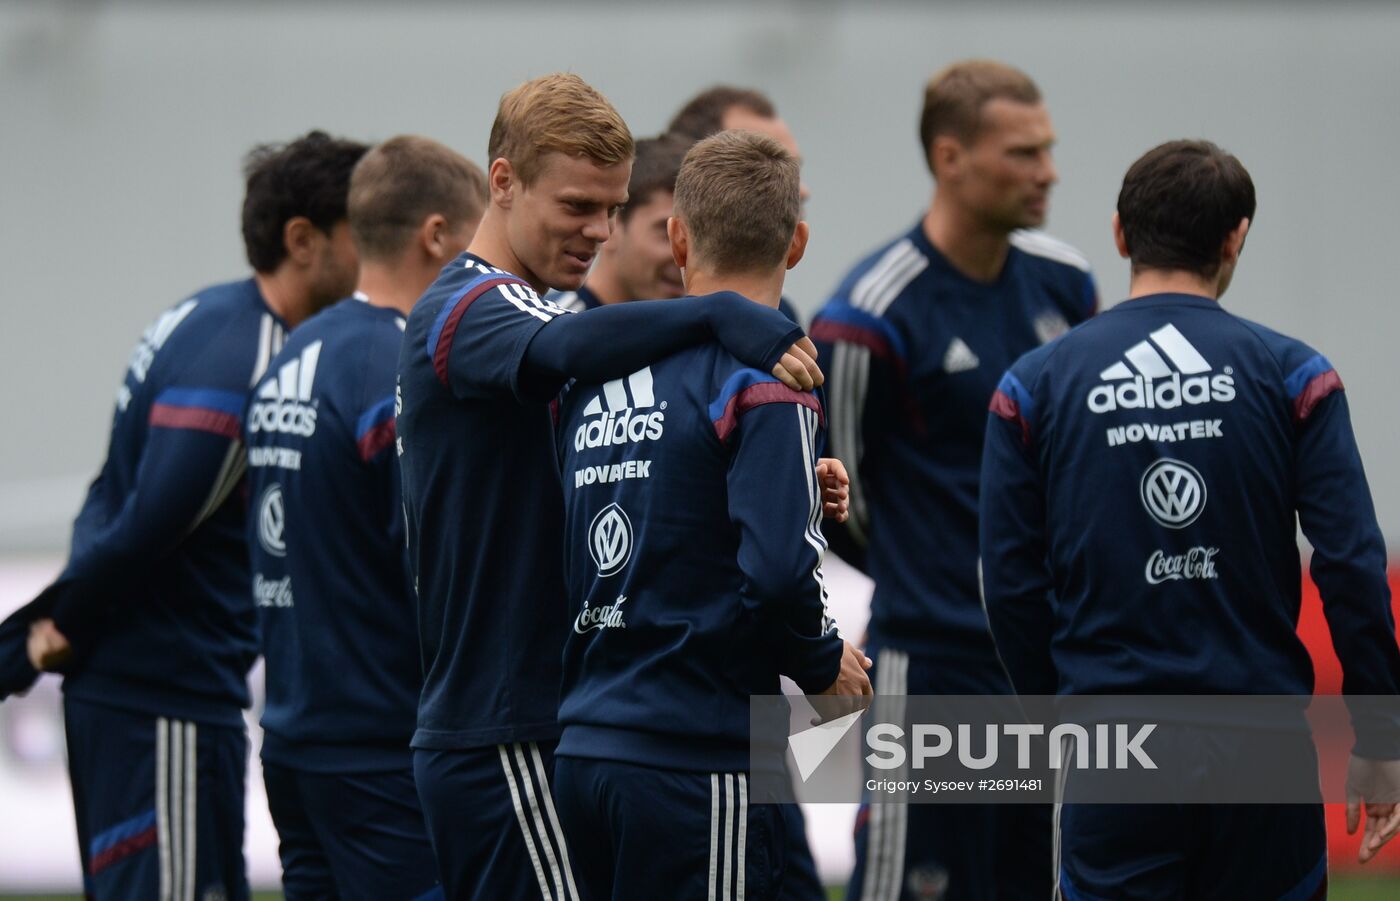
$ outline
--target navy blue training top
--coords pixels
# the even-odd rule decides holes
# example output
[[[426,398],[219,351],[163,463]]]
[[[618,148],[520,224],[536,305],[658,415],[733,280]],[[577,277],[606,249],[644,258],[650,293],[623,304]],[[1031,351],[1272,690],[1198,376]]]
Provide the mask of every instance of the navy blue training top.
[[[825,417],[816,395],[795,392],[711,344],[682,352],[624,378],[603,384],[574,384],[564,396],[558,433],[565,489],[565,566],[571,606],[560,715],[564,730],[558,753],[690,770],[744,770],[749,766],[749,696],[778,693],[780,672],[814,694],[835,681],[843,645],[824,604],[820,487],[813,476]]]
[[[125,379],[118,392],[107,458],[75,521],[68,564],[52,590],[55,625],[74,641],[79,658],[63,685],[69,697],[144,713],[225,725],[241,725],[241,709],[249,704],[246,676],[257,653],[256,616],[248,590],[249,570],[244,534],[245,499],[239,489],[245,469],[240,423],[249,390],[281,343],[284,327],[265,303],[252,279],[207,288],[162,315],[145,333],[132,354]]]
[[[258,608],[266,668],[263,757],[273,763],[310,771],[369,771],[407,767],[421,681],[413,591],[408,577],[397,459],[394,453],[394,383],[405,319],[395,310],[373,306],[358,297],[341,301],[296,329],[254,390],[245,423],[251,506],[247,532],[253,572],[251,591]]]
[[[1345,694],[1400,693],[1400,662],[1386,576],[1386,552],[1351,427],[1342,381],[1327,359],[1305,344],[1228,313],[1208,297],[1162,294],[1129,300],[1018,361],[1001,381],[989,414],[981,502],[981,552],[987,608],[1000,652],[1018,692],[1038,694],[1308,694],[1314,686],[1311,660],[1296,631],[1302,592],[1297,525],[1314,547],[1311,567],[1342,667]]]
[[[934,247],[920,224],[860,262],[846,277],[810,328],[826,373],[831,422],[830,454],[845,461],[852,477],[849,522],[831,528],[834,549],[868,572],[874,581],[870,628],[871,649],[888,646],[941,659],[996,661],[977,589],[977,494],[987,404],[1003,371],[1024,353],[1056,337],[1094,312],[1097,294],[1085,259],[1071,248],[1038,232],[1016,232],[1000,275],[994,283],[977,282],[962,274]]]

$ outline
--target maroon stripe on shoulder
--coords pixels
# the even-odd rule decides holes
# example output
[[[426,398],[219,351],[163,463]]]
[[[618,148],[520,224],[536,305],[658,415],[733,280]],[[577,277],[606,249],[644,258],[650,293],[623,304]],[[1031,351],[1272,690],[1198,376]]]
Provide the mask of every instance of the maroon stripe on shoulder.
[[[1294,401],[1294,419],[1297,424],[1307,420],[1319,402],[1332,393],[1345,389],[1336,369],[1331,369],[1316,376],[1310,380]]]
[[[996,390],[993,395],[989,407],[990,412],[1003,419],[1019,425],[1021,429],[1023,443],[1028,446],[1032,443],[1029,424],[1022,414],[1018,403],[1012,398],[1001,390]]]
[[[804,406],[816,412],[821,426],[825,428],[825,415],[822,406],[814,394],[794,390],[779,382],[766,382],[750,386],[738,392],[727,401],[722,417],[712,422],[720,442],[726,442],[738,424],[738,418],[744,413],[758,406],[775,403],[792,403]]]
[[[507,284],[529,285],[522,280],[512,276],[504,275],[482,283],[462,297],[449,314],[443,326],[434,354],[433,362],[434,370],[442,384],[449,386],[449,374],[448,367],[451,349],[456,330],[463,316],[472,303],[492,289]]]
[[[194,430],[207,432],[231,439],[238,439],[241,434],[239,418],[230,414],[219,411],[196,407],[184,407],[157,403],[152,405],[149,416],[149,424],[153,426]]]
[[[809,333],[811,339],[831,343],[842,342],[867,348],[875,356],[886,359],[896,359],[897,357],[889,341],[877,332],[852,324],[820,319],[812,324]]]

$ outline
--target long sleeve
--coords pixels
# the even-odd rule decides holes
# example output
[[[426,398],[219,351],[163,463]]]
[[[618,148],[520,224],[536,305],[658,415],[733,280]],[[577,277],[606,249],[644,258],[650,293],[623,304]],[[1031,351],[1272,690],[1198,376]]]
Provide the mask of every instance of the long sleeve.
[[[821,564],[826,544],[821,532],[820,487],[815,480],[815,467],[822,408],[812,395],[795,392],[775,381],[756,379],[733,395],[715,419],[720,436],[732,449],[727,479],[730,518],[741,529],[738,561],[746,581],[746,594],[762,603],[773,630],[780,671],[791,678],[807,693],[819,693],[836,681],[843,645],[827,607]]]
[[[147,433],[133,482],[116,511],[99,523],[80,517],[81,541],[75,539],[73,552],[61,578],[55,583],[52,614],[58,628],[72,639],[81,634],[99,601],[112,596],[111,587],[141,575],[224,503],[241,478],[245,464],[238,426],[246,395],[217,387],[168,387],[159,393],[150,408]]]
[[[744,364],[769,373],[787,349],[802,336],[802,330],[781,313],[732,293],[662,302],[607,305],[572,316],[557,317],[537,333],[527,349],[524,363],[529,383],[536,387],[535,396],[553,397],[565,381],[573,377],[585,382],[601,382],[621,377],[685,348],[714,338]]]
[[[1386,552],[1350,420],[1348,407],[1340,379],[1325,358],[1319,356],[1298,369],[1288,381],[1297,429],[1298,514],[1302,531],[1314,548],[1310,569],[1320,593],[1333,644],[1343,670],[1343,694],[1400,696],[1400,658],[1386,573]],[[1400,756],[1400,726],[1377,705],[1362,701],[1351,704],[1358,735],[1357,754],[1390,759]],[[1393,711],[1396,699],[1392,696],[1384,706]]]
[[[1058,680],[1050,649],[1053,632],[1052,583],[1046,561],[1045,499],[1033,456],[1030,395],[1017,378],[1008,372],[992,398],[982,462],[980,497],[980,558],[984,603],[997,649],[1018,694],[1049,695],[1057,692]]]
[[[871,525],[866,485],[867,451],[881,442],[882,432],[893,423],[904,365],[899,336],[887,321],[843,303],[833,302],[814,320],[811,331],[825,374],[831,427],[828,454],[844,461],[850,476],[850,516],[845,524],[827,524],[832,549],[847,562],[865,572],[865,557]]]

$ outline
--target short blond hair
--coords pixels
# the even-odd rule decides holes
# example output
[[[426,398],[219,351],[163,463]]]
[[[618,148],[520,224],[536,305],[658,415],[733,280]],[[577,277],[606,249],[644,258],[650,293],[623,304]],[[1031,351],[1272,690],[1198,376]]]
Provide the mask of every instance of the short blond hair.
[[[720,132],[697,143],[686,155],[676,181],[674,214],[686,224],[692,248],[708,268],[717,273],[751,272],[775,268],[785,262],[801,214],[800,167],[796,159],[773,139],[752,132],[734,130]]]
[[[986,103],[995,99],[1006,99],[1021,103],[1034,104],[1041,101],[1040,91],[1032,79],[1019,69],[994,60],[974,59],[951,64],[933,76],[926,85],[920,124],[920,135],[926,159],[931,161],[932,142],[939,136],[947,133],[967,145],[976,138],[981,124],[981,112]]]
[[[447,146],[425,137],[402,135],[390,139],[371,149],[357,164],[350,179],[346,214],[358,253],[366,259],[390,259],[402,252],[428,215],[442,214],[453,227],[482,217],[487,199],[486,176],[478,166]]]
[[[624,120],[604,96],[575,74],[555,73],[527,81],[503,95],[490,134],[488,149],[490,162],[505,157],[525,185],[531,185],[540,172],[542,158],[552,151],[575,157],[583,156],[602,166],[627,162],[633,158],[635,150],[633,138]]]

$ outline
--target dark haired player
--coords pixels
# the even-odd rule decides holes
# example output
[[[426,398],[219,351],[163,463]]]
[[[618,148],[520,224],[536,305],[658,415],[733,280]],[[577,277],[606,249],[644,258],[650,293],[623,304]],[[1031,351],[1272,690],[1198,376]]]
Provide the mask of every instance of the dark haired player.
[[[1097,296],[1083,256],[1038,232],[1057,173],[1050,153],[1055,134],[1040,93],[1026,74],[1000,63],[970,60],[935,74],[926,87],[921,127],[924,155],[937,184],[931,206],[914,228],[857,264],[813,323],[812,332],[830,372],[831,453],[851,465],[851,516],[844,529],[832,530],[833,549],[874,579],[868,650],[875,659],[876,694],[970,695],[1011,693],[980,603],[977,580],[977,490],[986,408],[1000,374],[1016,358],[1092,314]],[[945,899],[1041,898],[1049,892],[1049,808],[1011,805],[876,805],[862,808],[857,825],[857,859],[850,896],[875,901],[939,893]]]
[[[289,899],[336,897],[420,899],[437,884],[436,865],[415,791],[410,746],[422,676],[417,654],[413,590],[405,556],[403,511],[394,443],[394,382],[407,313],[441,269],[467,247],[486,203],[482,170],[452,150],[425,137],[401,136],[377,145],[360,161],[349,182],[348,221],[361,264],[357,291],[296,329],[255,388],[245,424],[252,509],[248,530],[255,599],[259,608],[267,687],[262,758],[269,805],[279,835],[284,891]]]
[[[677,349],[717,337],[739,357],[800,386],[811,387],[817,375],[800,332],[780,314],[743,301],[616,304],[573,315],[539,296],[544,289],[577,290],[626,198],[634,148],[631,134],[611,103],[575,75],[555,74],[528,81],[504,95],[490,136],[487,211],[467,253],[445,269],[410,314],[399,366],[398,436],[411,569],[417,582],[420,643],[426,676],[413,743],[415,778],[449,898],[576,898],[570,851],[559,828],[549,783],[557,726],[562,643],[569,627],[562,572],[563,513],[550,403],[570,376],[596,381],[623,376]]]
[[[648,897],[662,884],[669,898],[777,898],[786,832],[775,804],[749,805],[749,698],[778,692],[780,671],[810,693],[869,694],[864,656],[841,640],[826,612],[822,575],[821,488],[814,475],[824,416],[817,396],[792,390],[711,343],[677,353],[614,382],[573,384],[563,399],[558,437],[565,478],[567,579],[575,617],[566,647],[557,776],[561,817],[573,843],[584,897]],[[808,231],[799,218],[798,163],[770,138],[727,131],[693,147],[678,178],[670,238],[688,289],[707,303],[730,295],[776,307],[786,270],[801,260]],[[614,439],[619,416],[641,423]]]
[[[344,216],[350,172],[367,147],[314,132],[289,144],[259,148],[249,155],[242,229],[253,278],[205,289],[163,314],[138,342],[117,397],[108,456],[75,522],[70,557],[61,577],[18,615],[30,618],[29,655],[34,669],[63,671],[69,764],[86,893],[97,899],[248,897],[242,852],[247,741],[241,710],[249,704],[246,676],[257,653],[256,615],[250,596],[243,499],[232,495],[245,472],[240,420],[250,390],[280,346],[285,331],[352,289],[357,264]]]
[[[1298,523],[1314,549],[1311,565],[1350,696],[1400,694],[1400,659],[1386,578],[1386,553],[1352,431],[1342,382],[1328,360],[1307,345],[1225,312],[1217,302],[1231,282],[1255,209],[1255,187],[1240,161],[1206,141],[1176,141],[1154,148],[1132,165],[1123,182],[1113,226],[1117,250],[1132,263],[1129,299],[1082,327],[1018,360],[1002,378],[988,418],[981,488],[981,548],[987,610],[999,649],[1018,691],[1029,694],[1308,695],[1314,687],[1310,660],[1297,634],[1301,577],[1296,531]],[[1308,899],[1326,897],[1327,864],[1322,805],[1069,805],[1059,816],[1059,889],[1065,898]],[[1400,830],[1400,806],[1368,803],[1362,862]],[[1362,730],[1353,759],[1354,770],[1397,755],[1393,743]],[[1214,750],[1182,749],[1192,767],[1209,768]],[[1354,831],[1361,811],[1353,800],[1347,812]],[[1282,736],[1269,747],[1277,755],[1289,738]]]

